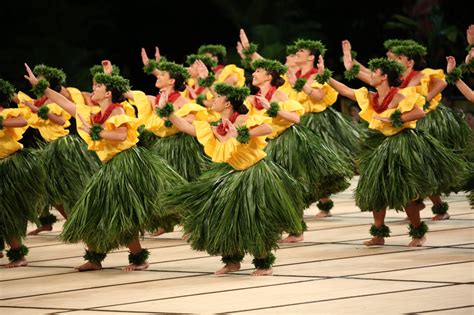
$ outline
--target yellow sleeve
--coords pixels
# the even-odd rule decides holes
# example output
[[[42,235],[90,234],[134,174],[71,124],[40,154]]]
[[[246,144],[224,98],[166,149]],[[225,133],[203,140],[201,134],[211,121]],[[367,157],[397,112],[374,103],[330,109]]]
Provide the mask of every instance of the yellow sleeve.
[[[83,96],[81,91],[76,88],[70,87],[65,88],[68,90],[71,96],[72,100],[75,104],[84,104],[86,103]]]
[[[294,124],[286,119],[284,119],[277,115],[277,116],[272,118],[271,126],[273,131],[271,135],[268,136],[268,138],[273,139],[275,138],[283,132],[288,128]],[[296,113],[298,116],[302,116],[304,113],[304,109],[302,105],[298,102],[292,99],[283,102],[279,102],[280,110]]]
[[[138,125],[138,119],[129,116],[125,114],[121,114],[110,118],[105,122],[104,126],[104,130],[113,130],[125,124],[127,127],[127,136],[126,140],[122,141],[115,141],[104,139],[97,141],[93,141],[89,140],[88,145],[89,150],[94,150],[97,154],[102,162],[107,162],[114,156],[119,153],[135,145],[138,141],[138,133],[137,129]]]
[[[303,106],[305,112],[321,112],[325,110],[330,106],[334,104],[337,100],[338,95],[337,91],[327,84],[328,83],[321,84],[315,81],[310,84],[313,89],[319,89],[323,90],[325,94],[323,98],[319,102],[314,102],[310,97],[310,96],[303,91],[298,92],[293,89],[289,83],[285,83],[279,90],[287,94],[289,98],[298,102]]]
[[[356,90],[354,90],[356,100],[361,110],[358,115],[363,119],[369,123],[372,119],[376,114],[376,113],[370,103],[370,94],[367,88],[363,87]]]
[[[216,81],[218,83],[225,82],[226,78],[232,75],[236,75],[237,79],[237,83],[234,85],[240,87],[244,86],[245,82],[245,78],[244,69],[240,68],[233,64],[229,64],[224,67]]]
[[[165,137],[173,135],[179,132],[179,130],[173,126],[169,128],[165,126],[165,121],[158,116],[155,112],[149,100],[147,95],[141,91],[132,91],[134,99],[131,103],[135,105],[138,111],[138,125],[144,125],[146,129],[152,132],[159,137]]]
[[[17,96],[20,101],[21,102],[17,105],[20,107],[22,107],[29,108],[24,104],[26,101],[33,102],[34,102],[34,99],[33,99],[29,96],[23,92],[21,91],[20,90],[17,94]]]
[[[391,123],[382,121],[373,118],[377,116],[388,118],[397,110],[401,112],[402,114],[411,111],[416,106],[423,108],[424,101],[424,97],[416,93],[409,93],[409,90],[402,90],[398,93],[405,95],[405,98],[400,102],[396,108],[388,109],[381,113],[376,113],[370,103],[370,95],[366,88],[361,88],[355,91],[356,98],[361,110],[359,114],[360,117],[369,122],[369,128],[377,130],[387,136],[391,136],[399,132],[404,129],[409,128],[413,129],[416,128],[416,121],[405,122],[400,128],[394,128]]]
[[[126,115],[134,118],[136,117],[135,110],[131,102],[125,101],[121,103],[121,104],[124,110]]]
[[[91,114],[94,114],[100,111],[100,107],[98,106],[89,106],[85,104],[76,104],[76,126],[78,134],[79,134],[87,144],[91,144],[91,140],[89,134],[82,130],[81,128],[84,127],[82,121],[79,117],[80,114],[84,120],[90,125],[92,125],[91,118]]]
[[[137,91],[132,91],[133,97],[133,101],[129,101],[137,107],[138,113],[138,117],[140,120],[144,120],[153,114],[153,110],[152,105],[151,105],[147,95],[144,92],[136,90]]]
[[[28,124],[27,126],[18,128],[13,128],[5,127],[0,130],[0,159],[4,158],[23,148],[22,144],[18,142],[23,136],[24,132],[28,129]],[[22,116],[26,119],[29,109],[11,108],[13,109],[5,109],[0,112],[0,116],[1,116],[5,119],[19,117],[17,116]]]
[[[280,109],[289,112],[294,112],[298,114],[298,116],[302,116],[305,112],[305,110],[303,106],[298,102],[290,99],[279,103],[280,107]]]
[[[445,75],[443,69],[434,69],[426,68],[421,71],[424,75],[420,81],[420,85],[417,88],[417,92],[424,96],[427,96],[429,92],[429,86],[432,79],[435,78],[445,81]],[[430,106],[424,111],[429,112],[435,109],[439,104],[442,98],[442,94],[439,93],[433,97],[430,101]]]
[[[204,121],[208,121],[207,109],[204,107],[195,103],[188,103],[184,105],[178,110],[174,113],[179,117],[184,117],[191,114],[194,114],[196,120]]]
[[[221,143],[214,134],[212,128],[209,123],[205,122],[195,121],[194,125],[196,129],[196,133],[198,140],[204,147],[205,152],[215,163],[224,162],[230,165],[237,170],[243,170],[253,165],[265,157],[266,154],[263,150],[265,144],[266,146],[265,137],[251,137],[249,143],[245,144],[239,142],[234,137],[223,143]],[[247,119],[245,125],[249,128],[256,125],[257,121],[265,121],[264,116],[260,119]]]
[[[224,162],[228,162],[239,146],[239,142],[235,139],[230,139],[226,142],[222,143],[216,138],[214,134],[211,126],[209,123],[202,121],[194,121],[193,124],[195,126],[197,139],[204,147],[204,151],[210,158],[211,156],[212,161],[217,163]]]

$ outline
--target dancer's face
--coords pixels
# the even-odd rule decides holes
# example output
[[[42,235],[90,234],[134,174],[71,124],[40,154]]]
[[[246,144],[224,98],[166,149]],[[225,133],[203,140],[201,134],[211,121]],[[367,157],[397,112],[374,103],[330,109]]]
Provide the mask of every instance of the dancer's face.
[[[383,72],[379,69],[375,69],[377,70],[371,73],[370,85],[371,85],[375,87],[379,86],[383,81],[385,77],[386,80],[386,75],[384,74],[381,73]]]
[[[100,83],[97,83],[93,86],[93,90],[90,97],[91,97],[91,100],[97,103],[109,97],[111,97],[111,92],[106,90],[106,86],[105,85]]]
[[[269,81],[271,81],[271,76],[266,70],[261,68],[257,68],[253,73],[252,75],[253,79],[252,80],[252,84],[255,86],[260,86],[265,83]]]
[[[231,105],[229,101],[227,100],[226,96],[218,95],[218,97],[214,99],[214,101],[212,105],[212,110],[219,113],[223,112],[227,107],[228,109]]]
[[[155,87],[160,88],[160,89],[163,88],[173,85],[175,80],[171,78],[168,72],[166,71],[159,71],[156,82]]]
[[[303,49],[298,50],[295,55],[296,55],[295,62],[299,65],[306,64],[304,63],[310,62],[314,62],[314,56],[310,54],[310,50],[302,48]]]

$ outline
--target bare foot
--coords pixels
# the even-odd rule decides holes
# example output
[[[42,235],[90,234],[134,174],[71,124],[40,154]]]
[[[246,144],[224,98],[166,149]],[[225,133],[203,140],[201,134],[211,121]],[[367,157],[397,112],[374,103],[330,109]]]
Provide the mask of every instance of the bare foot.
[[[183,240],[188,241],[189,239],[189,235],[187,234],[183,234],[182,239]]]
[[[382,237],[373,237],[373,238],[367,241],[363,242],[364,245],[369,246],[380,245],[384,245],[384,238]]]
[[[158,228],[154,233],[153,231],[152,236],[158,236],[163,234],[166,233],[165,229],[160,227],[161,228]]]
[[[37,235],[41,232],[46,231],[52,231],[52,225],[48,224],[47,225],[43,225],[32,231],[27,234],[28,235]]]
[[[304,240],[304,238],[303,234],[299,235],[289,235],[285,238],[279,241],[279,243],[291,243],[300,242]]]
[[[426,239],[424,236],[420,238],[416,238],[411,241],[408,245],[410,247],[419,247],[423,245],[426,241]]]
[[[12,261],[4,266],[4,268],[14,268],[18,267],[27,266],[28,264],[25,258],[24,257],[18,260]]]
[[[142,264],[131,264],[127,266],[122,268],[123,271],[130,271],[143,270],[148,268],[149,266],[148,262],[146,262]]]
[[[448,214],[447,212],[443,214],[438,214],[433,217],[432,220],[434,221],[449,220],[450,218],[449,212]]]
[[[231,272],[240,270],[241,266],[241,264],[239,263],[230,263],[228,264],[227,264],[223,267],[215,272],[214,274],[219,276]]]
[[[268,269],[256,269],[250,274],[253,276],[268,276],[273,274],[273,272],[272,268]]]
[[[321,211],[314,217],[319,218],[330,217],[333,215],[329,212],[331,211]]]
[[[84,271],[97,270],[101,270],[102,268],[102,267],[101,263],[93,263],[89,261],[80,266],[74,268],[80,272]]]

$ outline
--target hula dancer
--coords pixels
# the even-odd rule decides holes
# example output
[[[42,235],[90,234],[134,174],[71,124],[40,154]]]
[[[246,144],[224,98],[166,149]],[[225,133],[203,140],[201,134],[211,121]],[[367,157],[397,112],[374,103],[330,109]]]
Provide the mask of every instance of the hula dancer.
[[[390,232],[384,221],[387,207],[398,211],[404,209],[410,220],[409,233],[413,240],[407,245],[412,247],[421,246],[426,241],[425,234],[429,227],[420,220],[419,209],[425,206],[418,199],[431,195],[438,187],[438,176],[455,177],[459,175],[451,171],[462,166],[462,161],[455,155],[440,144],[437,140],[421,131],[415,129],[417,120],[426,116],[421,108],[425,99],[417,93],[410,93],[405,97],[397,87],[401,83],[400,76],[405,69],[399,63],[382,58],[369,61],[369,68],[373,71],[371,85],[375,87],[376,93],[370,92],[365,88],[354,90],[331,78],[328,83],[342,95],[357,102],[361,108],[360,117],[369,122],[369,128],[373,131],[368,133],[360,159],[360,177],[355,195],[357,205],[364,211],[372,211],[375,220],[369,232],[374,238],[363,243],[368,246],[383,245]],[[324,62],[320,56],[320,74],[324,69]],[[344,55],[345,60],[351,56]]]
[[[427,114],[425,118],[421,120],[417,123],[417,128],[425,131],[441,142],[444,146],[458,154],[460,157],[465,158],[467,146],[472,132],[464,118],[463,115],[443,105],[441,101],[442,97],[441,92],[447,85],[444,79],[444,74],[442,69],[433,69],[425,68],[424,55],[426,55],[426,48],[419,44],[415,43],[396,46],[392,48],[393,53],[397,56],[396,60],[406,68],[405,72],[402,75],[402,83],[399,88],[407,89],[407,93],[419,93],[424,96],[426,102],[423,108]],[[440,195],[460,190],[461,180],[463,174],[457,178],[447,177],[442,174],[438,180],[439,182],[438,189],[429,197],[433,204],[432,209],[434,216],[431,220],[446,220],[450,218],[448,211],[449,206],[447,202],[443,202]]]
[[[176,111],[176,115],[184,117],[191,123],[194,119],[207,120],[207,112],[206,108],[191,102],[180,93],[185,90],[185,82],[188,77],[188,71],[182,66],[173,62],[161,60],[159,63],[151,62],[144,67],[146,72],[156,74],[157,79],[155,85],[161,92],[154,97],[148,96],[139,91],[133,91],[134,104],[138,107],[138,116],[143,124],[142,131],[142,136],[147,135],[147,139],[152,139],[147,146],[153,152],[160,156],[186,180],[191,181],[199,177],[203,171],[209,168],[211,163],[210,159],[205,155],[203,150],[196,138],[182,132],[173,125],[171,121],[164,120],[161,116],[167,111]],[[167,226],[163,226],[152,234],[158,236],[164,233],[173,231],[175,225],[180,223],[178,219]],[[166,99],[166,109],[160,111],[157,106],[161,99]]]
[[[148,96],[147,98],[142,92],[134,91],[134,100],[138,110],[139,117],[144,125],[145,130],[153,133],[156,139],[154,144],[150,146],[150,149],[166,160],[182,177],[189,181],[193,180],[200,176],[203,171],[209,167],[210,161],[205,155],[201,147],[195,138],[181,132],[169,121],[162,119],[163,114],[156,108],[164,93],[168,96],[166,98],[167,110],[175,110],[177,115],[184,117],[191,122],[195,119],[203,120],[207,119],[207,110],[203,107],[191,102],[179,93],[185,90],[185,82],[188,77],[187,70],[182,66],[173,62],[165,61],[161,61],[157,64],[147,65],[148,69],[157,69],[157,78],[155,86],[161,91],[154,97]]]
[[[304,192],[304,205],[299,211],[304,231],[306,226],[303,219],[304,209],[317,200],[322,196],[327,196],[327,190],[336,193],[343,187],[348,187],[348,181],[353,175],[351,165],[348,161],[341,159],[337,153],[330,147],[324,145],[319,137],[314,134],[308,127],[299,124],[301,116],[304,112],[304,108],[297,101],[288,99],[287,95],[278,89],[284,82],[283,76],[286,72],[287,68],[277,61],[258,59],[251,64],[254,69],[252,84],[259,89],[257,94],[248,98],[249,115],[255,114],[271,118],[271,126],[273,131],[268,137],[268,144],[265,150],[268,155],[267,159],[278,164],[288,171],[290,175],[303,184]],[[289,243],[303,241],[303,234],[298,231],[288,231],[289,235],[280,242]],[[298,186],[293,189],[300,189]]]
[[[353,164],[353,169],[355,169],[355,156],[359,150],[359,133],[356,127],[346,119],[338,112],[330,107],[337,99],[337,92],[325,82],[329,74],[325,73],[317,77],[318,69],[314,67],[317,56],[324,55],[325,47],[320,41],[307,40],[299,39],[290,46],[290,51],[296,51],[296,62],[300,69],[297,73],[288,72],[287,76],[289,84],[279,88],[288,95],[290,99],[294,99],[303,105],[305,113],[301,118],[301,124],[306,126],[315,132],[325,146],[329,146],[343,159],[345,159]],[[331,216],[330,210],[333,208],[333,202],[330,198],[331,194],[341,191],[347,188],[349,184],[346,180],[340,183],[348,183],[344,186],[339,186],[334,183],[330,187],[325,193],[320,196],[317,206],[320,210],[316,217],[320,218]]]
[[[38,100],[34,101],[25,94],[20,92],[17,97],[21,100],[19,106],[30,109],[29,126],[38,129],[42,137],[47,143],[41,151],[40,156],[47,175],[47,180],[45,184],[46,192],[46,206],[40,216],[39,220],[41,224],[38,228],[27,234],[36,235],[43,231],[52,231],[52,224],[58,219],[49,212],[49,207],[54,206],[66,219],[70,210],[79,197],[90,178],[99,166],[99,161],[96,155],[88,150],[83,140],[77,135],[71,134],[67,128],[71,125],[69,121],[72,116],[43,94],[43,90],[47,85],[65,97],[73,95],[64,88],[66,76],[62,70],[44,65],[37,65],[33,71],[41,80],[39,85],[32,90]],[[81,98],[80,92],[73,94]]]
[[[76,105],[51,89],[46,87],[45,95],[62,107],[71,115],[79,117],[78,125],[80,134],[88,145],[89,150],[96,151],[103,165],[93,176],[72,210],[60,236],[66,242],[84,242],[88,248],[84,257],[88,261],[76,269],[80,271],[97,270],[102,268],[101,262],[109,251],[127,245],[130,251],[129,259],[130,265],[122,269],[126,271],[140,270],[148,267],[147,259],[150,252],[140,246],[139,235],[145,231],[153,231],[159,226],[166,223],[166,217],[171,214],[165,211],[160,204],[159,193],[183,183],[183,179],[160,158],[143,148],[139,148],[135,145],[138,141],[137,119],[127,115],[120,103],[123,99],[123,93],[129,90],[128,81],[119,76],[111,76],[103,74],[97,74],[94,79],[97,83],[90,98],[100,105],[101,111],[91,115],[91,107],[84,105]],[[26,77],[34,87],[40,83],[25,63],[28,74]]]
[[[225,266],[214,273],[219,275],[238,270],[245,254],[250,252],[255,258],[253,262],[256,268],[252,275],[271,275],[275,258],[271,251],[277,248],[282,231],[302,232],[301,217],[297,214],[301,206],[301,195],[293,188],[298,184],[285,170],[273,163],[263,160],[266,155],[263,150],[266,144],[264,138],[272,132],[271,127],[265,123],[269,119],[256,115],[247,115],[248,109],[243,103],[249,93],[249,89],[244,87],[240,88],[224,84],[217,84],[214,89],[218,95],[214,103],[213,110],[220,113],[222,120],[217,126],[212,126],[207,122],[195,120],[192,124],[171,112],[169,118],[176,127],[189,134],[197,137],[206,152],[216,164],[214,168],[204,174],[197,180],[175,189],[167,196],[165,204],[173,205],[185,213],[183,226],[193,249],[207,252],[211,255],[221,255]],[[164,102],[160,102],[160,107],[164,106]]]
[[[26,266],[27,262],[25,257],[28,253],[28,249],[21,241],[25,237],[28,221],[37,222],[37,215],[36,210],[44,192],[45,173],[36,155],[27,150],[22,150],[23,146],[19,141],[28,126],[27,117],[30,112],[26,109],[12,108],[11,100],[14,94],[14,87],[7,81],[0,79],[0,198],[0,249],[4,250],[4,240],[10,247],[6,254],[10,262],[3,267],[9,268]]]

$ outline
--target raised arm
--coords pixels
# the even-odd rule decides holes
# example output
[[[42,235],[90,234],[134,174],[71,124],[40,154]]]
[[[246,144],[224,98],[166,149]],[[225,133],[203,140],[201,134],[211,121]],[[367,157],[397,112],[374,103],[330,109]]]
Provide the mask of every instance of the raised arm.
[[[178,116],[173,113],[171,113],[169,117],[168,117],[175,127],[181,131],[190,135],[196,137],[196,130],[195,126],[184,118]]]
[[[259,126],[252,128],[249,129],[249,136],[252,137],[257,137],[264,136],[268,135],[272,133],[272,129],[271,126],[265,123]]]
[[[20,116],[7,118],[3,120],[3,127],[14,128],[18,128],[27,126],[28,124],[27,120],[23,117],[24,116],[18,115]],[[0,114],[1,116],[1,111]]]
[[[429,92],[426,97],[426,100],[429,101],[438,94],[442,92],[446,87],[447,85],[446,81],[443,80],[438,78],[433,78],[430,80],[429,87]]]
[[[293,123],[298,123],[300,122],[300,118],[297,113],[283,110],[278,110],[277,115],[278,116],[283,119]],[[257,98],[259,98],[258,99],[264,108],[268,110],[271,108],[270,102],[264,97],[262,96],[253,96]]]
[[[241,46],[242,44],[242,55],[244,49],[248,49],[250,46],[250,42],[244,30],[245,29],[240,29],[239,35]],[[263,58],[258,52],[254,52],[249,56],[251,60],[263,59]],[[245,54],[243,58],[244,60],[245,56]]]
[[[53,90],[48,87],[45,91],[45,96],[53,102],[57,104],[61,107],[72,116],[75,117],[76,111],[76,105],[65,97],[59,93]],[[24,77],[29,81],[32,86],[36,86],[39,81],[33,73],[29,66],[25,62],[25,66],[27,73]]]
[[[128,133],[127,126],[124,124],[120,126],[119,127],[112,130],[101,130],[99,133],[100,138],[103,139],[115,141],[120,141],[118,142],[125,141],[127,138]],[[83,126],[79,128],[87,133],[90,133],[91,127],[91,125],[83,118],[81,114],[78,114],[78,116],[81,121],[83,125]],[[117,109],[113,111],[111,116],[113,116],[114,112],[119,113],[118,111],[122,111],[123,114],[123,109]]]
[[[64,125],[66,121],[65,118],[60,115],[57,115],[50,112],[48,112],[47,117],[48,115],[48,119],[52,121],[54,123],[60,125]],[[33,113],[37,113],[39,110],[39,108],[29,101],[25,101],[24,104],[30,108]]]
[[[169,114],[168,118],[173,124],[179,130],[192,136],[196,136],[196,131],[195,126],[184,118],[175,115],[174,111]],[[158,104],[156,104],[157,107],[163,109],[168,100],[168,93],[164,90],[161,94],[160,100]]]
[[[456,86],[461,93],[465,96],[467,100],[474,103],[474,91],[461,79],[460,79],[455,82]],[[447,73],[449,73],[453,71],[456,66],[456,61],[454,57],[452,56],[448,56],[447,59]]]
[[[352,59],[351,49],[351,45],[349,41],[348,40],[344,40],[343,42],[342,40],[343,60],[344,66],[346,70],[351,70],[356,63],[359,67],[359,73],[357,74],[357,78],[365,83],[370,84],[371,71],[363,65],[355,60]]]
[[[142,62],[144,66],[147,66],[149,62],[149,59],[145,49],[143,47],[141,50],[141,56]],[[156,52],[155,53],[155,59],[158,63],[160,59],[161,58],[158,47],[155,47]],[[155,68],[151,73],[156,77],[157,77],[159,73],[158,69]]]
[[[356,101],[354,90],[348,87],[344,84],[332,78],[330,78],[328,82],[328,84],[332,87],[340,94],[354,101]],[[319,56],[318,65],[318,74],[323,75],[325,68],[324,64],[324,60],[322,56]]]

